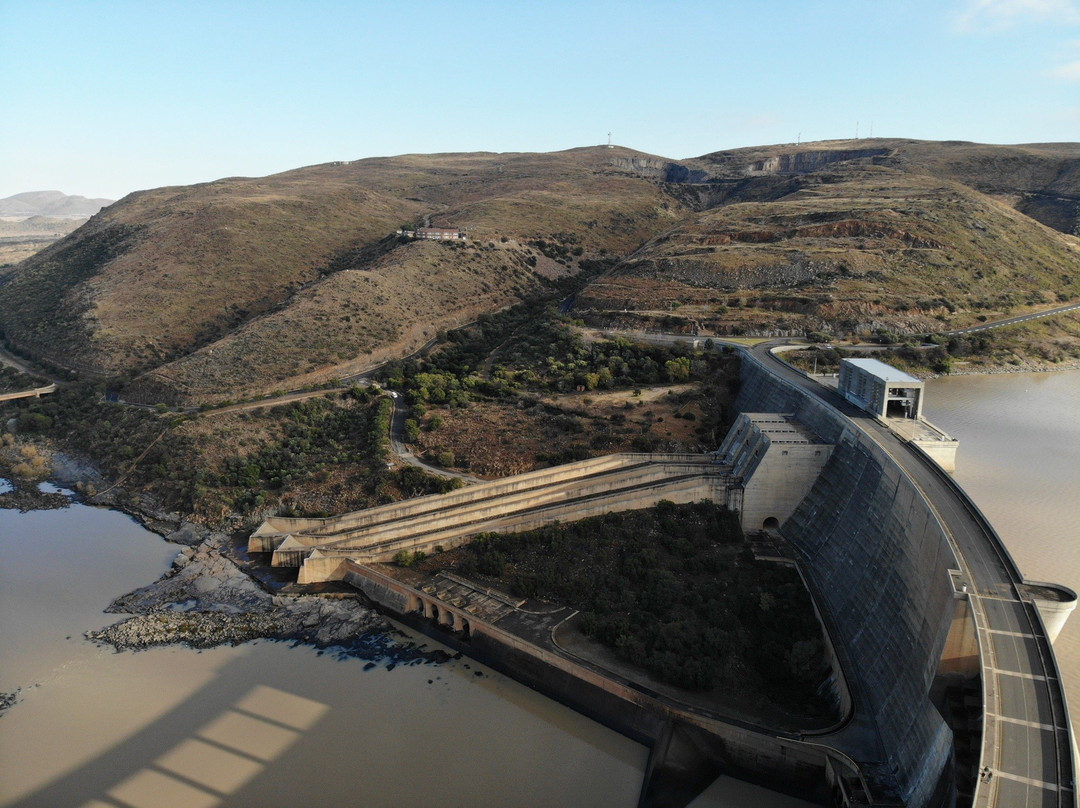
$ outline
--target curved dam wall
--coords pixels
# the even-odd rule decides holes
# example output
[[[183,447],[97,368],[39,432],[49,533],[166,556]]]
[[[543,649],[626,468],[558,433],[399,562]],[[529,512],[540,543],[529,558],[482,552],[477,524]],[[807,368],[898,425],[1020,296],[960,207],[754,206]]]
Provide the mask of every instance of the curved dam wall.
[[[944,532],[920,493],[883,451],[835,411],[773,375],[747,352],[742,363],[742,386],[735,405],[740,412],[789,412],[835,447],[816,484],[780,529],[801,556],[801,565],[837,649],[856,709],[849,726],[825,742],[857,760],[874,794],[910,806],[935,806],[951,778],[952,733],[930,699],[929,693],[956,609],[949,569],[958,566]]]

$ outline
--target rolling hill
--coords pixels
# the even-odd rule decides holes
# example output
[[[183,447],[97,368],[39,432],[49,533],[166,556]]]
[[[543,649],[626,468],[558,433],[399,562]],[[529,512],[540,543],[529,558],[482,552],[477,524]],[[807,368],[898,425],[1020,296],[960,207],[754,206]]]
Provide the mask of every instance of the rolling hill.
[[[664,321],[665,327],[724,333],[786,333],[890,330],[924,332],[1079,297],[1080,144],[1004,146],[876,139],[740,149],[679,161],[619,148],[593,147],[548,154],[465,154],[409,155],[312,166],[264,178],[231,178],[201,185],[137,192],[101,211],[76,232],[16,266],[0,283],[0,328],[11,347],[71,372],[122,380],[126,396],[148,402],[193,403],[243,396],[343,375],[416,349],[437,332],[528,297],[556,276],[579,271],[582,260],[603,258],[613,267],[581,289],[574,308],[595,323]],[[394,231],[423,224],[467,229],[466,243],[411,242]]]

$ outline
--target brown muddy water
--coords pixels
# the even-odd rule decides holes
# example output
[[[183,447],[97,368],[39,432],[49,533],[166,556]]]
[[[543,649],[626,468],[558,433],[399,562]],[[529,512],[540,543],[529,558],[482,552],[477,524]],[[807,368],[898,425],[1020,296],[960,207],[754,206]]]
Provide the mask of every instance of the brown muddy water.
[[[0,718],[0,806],[7,808],[216,808],[226,806],[362,805],[368,807],[430,804],[442,806],[635,806],[648,751],[643,747],[466,658],[446,663],[369,667],[365,662],[278,643],[259,642],[198,652],[181,646],[119,653],[83,640],[83,632],[117,619],[101,612],[112,599],[159,577],[179,551],[120,513],[73,504],[69,509],[26,513],[0,511],[0,692],[18,692],[19,702]],[[807,804],[772,794],[726,777],[695,802],[696,808],[752,805],[793,808]]]
[[[995,528],[1027,579],[1060,583],[1080,592],[1080,371],[957,376],[938,379],[927,384],[924,417],[959,440],[955,477]],[[1080,613],[1074,612],[1055,643],[1055,653],[1066,687],[1075,737],[1080,720]]]

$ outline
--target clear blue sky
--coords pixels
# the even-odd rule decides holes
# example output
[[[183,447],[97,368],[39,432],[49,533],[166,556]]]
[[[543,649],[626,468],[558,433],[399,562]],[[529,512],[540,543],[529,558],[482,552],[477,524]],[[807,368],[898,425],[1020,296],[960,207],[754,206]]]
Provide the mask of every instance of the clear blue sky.
[[[550,151],[606,142],[609,130],[617,144],[678,159],[744,146],[870,135],[1006,143],[1080,141],[1080,0],[802,0],[619,2],[489,2],[229,0],[0,0],[0,198],[35,189],[117,199],[132,190],[239,175],[256,176],[322,162],[415,152],[474,151]]]

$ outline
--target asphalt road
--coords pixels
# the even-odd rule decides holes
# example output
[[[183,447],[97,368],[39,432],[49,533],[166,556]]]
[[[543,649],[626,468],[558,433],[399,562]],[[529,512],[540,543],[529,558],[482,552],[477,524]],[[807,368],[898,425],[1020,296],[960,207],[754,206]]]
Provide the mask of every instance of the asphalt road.
[[[1075,303],[1042,312],[1019,316],[982,324],[964,329],[941,332],[945,334],[963,334],[983,331],[1038,319],[1052,316],[1066,312],[1080,309],[1080,303]]]
[[[392,400],[393,406],[390,433],[391,450],[401,462],[421,468],[432,474],[443,477],[460,479],[467,483],[476,483],[485,482],[480,478],[466,474],[427,464],[410,451],[405,443],[403,435],[406,416],[406,408],[400,403],[400,399],[395,396]]]

